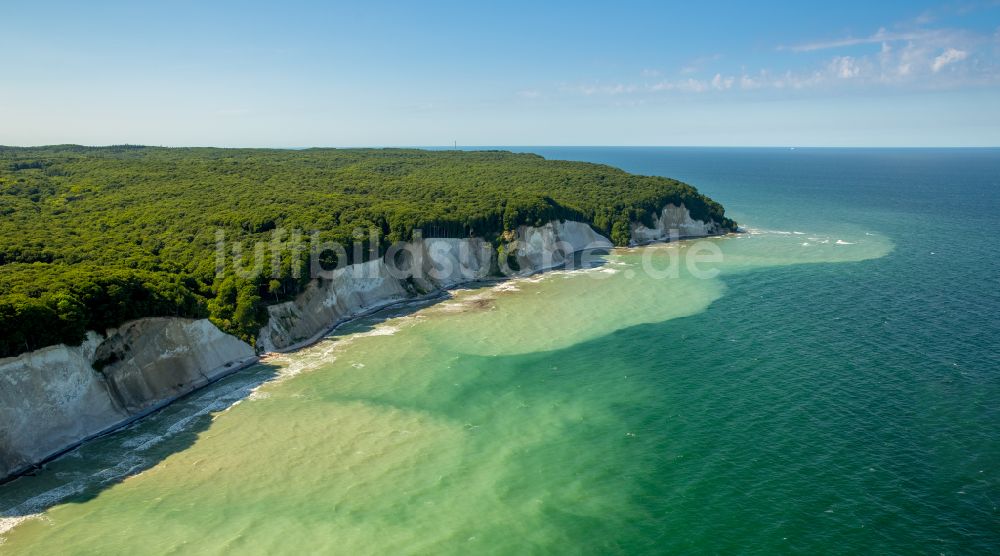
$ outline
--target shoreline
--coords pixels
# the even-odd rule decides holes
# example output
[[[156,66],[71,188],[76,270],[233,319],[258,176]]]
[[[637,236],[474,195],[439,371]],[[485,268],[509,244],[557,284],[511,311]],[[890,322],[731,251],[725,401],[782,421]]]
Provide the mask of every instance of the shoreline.
[[[0,479],[0,487],[22,478],[34,476],[36,472],[42,471],[46,465],[68,454],[89,442],[118,432],[142,419],[158,412],[178,401],[201,391],[209,386],[255,365],[265,363],[279,356],[302,350],[323,341],[339,328],[382,311],[409,304],[433,303],[452,298],[452,291],[482,285],[497,284],[558,270],[567,267],[569,260],[558,264],[511,276],[473,279],[456,283],[439,291],[408,298],[390,300],[367,308],[358,313],[338,320],[308,339],[284,348],[261,353],[253,357],[227,363],[225,371],[211,379],[206,376],[205,381],[188,392],[165,399],[125,420],[86,437],[46,457],[37,463],[25,467]],[[662,243],[673,243],[686,240],[723,237],[745,234],[744,229],[733,232],[700,236],[684,236],[677,238],[647,241],[641,244],[605,249],[594,249],[604,255],[608,255],[619,249],[626,250]],[[574,257],[587,249],[572,252]]]
[[[277,349],[260,354],[260,360],[265,361],[280,355],[288,354],[314,345],[326,338],[340,327],[370,316],[384,310],[412,303],[420,303],[445,300],[453,297],[451,292],[460,289],[468,289],[477,285],[483,285],[496,284],[537,275],[542,273],[560,269],[566,266],[567,262],[548,267],[537,269],[527,273],[503,277],[482,278],[459,282],[438,291],[408,298],[390,300],[367,308],[356,314],[339,319],[327,328],[306,340],[291,345],[286,348]],[[603,249],[595,249],[608,255],[613,250]],[[585,250],[581,250],[571,253],[575,255]]]
[[[449,299],[453,290],[466,289],[476,285],[498,284],[514,280],[526,278],[547,272],[563,269],[569,263],[565,261],[556,265],[537,269],[527,273],[509,276],[489,277],[459,282],[438,291],[410,298],[396,299],[372,306],[354,315],[339,319],[322,331],[309,338],[282,349],[277,349],[261,353],[259,357],[262,362],[312,346],[320,342],[340,327],[370,316],[384,310],[412,303],[419,303]],[[717,238],[732,236],[739,236],[749,233],[746,229],[740,228],[735,231],[716,234],[682,236],[671,239],[651,240],[628,246],[616,246],[609,249],[596,249],[592,250],[606,255],[618,250],[628,250],[658,244],[666,244],[696,239]],[[585,249],[572,252],[574,256],[585,251]]]
[[[23,477],[33,476],[34,472],[43,470],[44,466],[75,450],[88,442],[116,433],[140,420],[161,410],[180,400],[199,392],[211,385],[262,362],[262,357],[257,356],[232,362],[222,366],[226,370],[211,378],[205,377],[205,381],[188,392],[165,399],[119,423],[79,440],[68,446],[48,456],[37,463],[16,471],[0,479],[0,487]]]

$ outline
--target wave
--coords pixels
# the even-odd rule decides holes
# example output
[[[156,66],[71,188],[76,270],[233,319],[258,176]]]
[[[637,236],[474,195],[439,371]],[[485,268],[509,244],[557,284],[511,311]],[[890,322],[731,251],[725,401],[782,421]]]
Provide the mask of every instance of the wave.
[[[794,231],[778,230],[774,230],[755,228],[746,228],[747,233],[751,235],[781,235],[785,236],[790,235],[806,235],[806,232]]]
[[[516,292],[521,290],[514,281],[508,281],[506,282],[502,282],[493,287],[491,290],[498,293],[503,292]]]
[[[37,519],[46,519],[44,511],[65,499],[82,493],[92,484],[96,482],[106,482],[116,480],[136,472],[147,464],[147,460],[133,454],[116,464],[63,485],[43,492],[15,506],[0,512],[0,545],[6,541],[4,535],[19,525],[27,521]]]

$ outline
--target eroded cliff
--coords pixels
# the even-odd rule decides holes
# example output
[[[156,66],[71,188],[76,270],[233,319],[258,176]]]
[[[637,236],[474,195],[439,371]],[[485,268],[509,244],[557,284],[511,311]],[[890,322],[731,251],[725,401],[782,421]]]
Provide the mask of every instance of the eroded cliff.
[[[554,221],[539,227],[521,226],[504,246],[504,252],[511,254],[516,263],[508,266],[508,261],[498,261],[497,251],[490,243],[478,238],[429,238],[416,240],[386,254],[385,258],[347,266],[313,281],[296,300],[269,306],[270,321],[260,331],[258,345],[265,351],[288,350],[316,340],[337,324],[360,315],[398,302],[436,294],[455,286],[496,275],[511,274],[527,274],[559,266],[575,253],[585,249],[606,250],[613,247],[612,243],[584,223],[569,221]]]
[[[56,345],[0,361],[0,479],[21,472],[87,439],[120,426],[257,360],[253,347],[221,331],[207,319],[145,318],[127,323],[102,335],[92,332],[80,346]],[[521,226],[505,236],[500,249],[479,238],[427,238],[408,243],[382,258],[341,268],[311,281],[307,289],[294,300],[270,306],[268,324],[259,331],[258,351],[288,350],[319,339],[336,324],[398,302],[441,294],[447,288],[495,276],[530,274],[563,265],[581,250],[610,250],[614,244],[583,222],[553,221],[541,226]],[[655,219],[652,229],[641,224],[632,225],[633,244],[724,233],[717,224],[693,220],[684,206],[667,205]]]
[[[150,318],[133,321],[104,335],[91,332],[80,346],[52,346],[0,361],[0,479],[22,471],[87,439],[113,429],[256,360],[253,349],[247,344],[222,332],[206,319]]]
[[[711,221],[707,222],[693,219],[685,206],[681,205],[668,204],[662,209],[660,214],[653,217],[653,228],[647,227],[641,223],[632,223],[630,245],[640,245],[653,242],[714,235],[725,233],[718,223]]]

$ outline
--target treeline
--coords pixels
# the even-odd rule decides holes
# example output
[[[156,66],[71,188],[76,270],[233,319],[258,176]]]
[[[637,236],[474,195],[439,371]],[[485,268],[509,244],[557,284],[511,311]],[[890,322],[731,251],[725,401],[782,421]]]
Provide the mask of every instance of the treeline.
[[[72,269],[61,269],[51,282],[19,288],[23,291],[7,293],[0,298],[0,353],[11,355],[62,342],[77,343],[83,339],[87,330],[103,331],[129,320],[149,316],[171,316],[204,317],[208,315],[204,301],[193,291],[196,285],[180,278],[163,274],[123,269]]]
[[[57,343],[79,343],[87,330],[102,331],[141,316],[209,317],[223,329],[252,342],[266,318],[266,305],[292,298],[308,284],[308,253],[293,260],[285,254],[278,273],[242,279],[231,273],[215,274],[215,235],[220,230],[230,243],[267,242],[286,230],[316,231],[322,240],[347,245],[375,231],[380,239],[376,252],[394,241],[409,240],[416,229],[426,237],[497,237],[521,224],[540,225],[557,218],[585,221],[620,245],[628,243],[631,220],[651,224],[653,215],[667,203],[686,204],[694,217],[734,227],[721,206],[686,184],[664,178],[632,175],[612,167],[578,162],[548,161],[535,155],[493,151],[354,150],[172,149],[126,145],[96,148],[66,145],[40,148],[0,147],[0,358]],[[346,263],[356,262],[349,248]]]

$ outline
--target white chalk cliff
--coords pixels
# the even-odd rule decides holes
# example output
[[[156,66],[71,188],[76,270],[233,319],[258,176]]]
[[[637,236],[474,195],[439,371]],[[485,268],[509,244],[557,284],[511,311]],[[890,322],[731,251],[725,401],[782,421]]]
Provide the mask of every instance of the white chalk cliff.
[[[633,223],[631,231],[631,245],[640,245],[653,242],[695,237],[701,237],[720,234],[725,231],[714,221],[707,222],[692,219],[688,209],[682,205],[669,204],[664,207],[659,215],[654,215],[652,228],[647,227],[641,223]]]
[[[398,302],[435,294],[455,286],[489,277],[501,262],[496,260],[496,250],[487,242],[479,238],[425,238],[410,243],[398,254],[388,253],[385,258],[394,258],[393,264],[389,265],[382,259],[347,266],[331,272],[331,277],[311,282],[295,300],[270,306],[268,323],[260,330],[258,344],[264,351],[289,350],[317,340],[338,323]],[[516,258],[518,274],[526,274],[560,266],[576,252],[586,249],[606,250],[613,247],[612,243],[583,222],[550,222],[542,227],[520,226],[516,232],[516,238],[506,244],[506,250]]]
[[[440,291],[464,283],[485,278],[490,274],[494,255],[492,245],[480,239],[428,238],[409,243],[398,253],[387,253],[385,258],[393,257],[393,264],[387,265],[384,258],[351,265],[332,271],[330,276],[312,281],[295,300],[270,306],[268,324],[261,329],[257,343],[264,351],[289,350],[318,339],[334,326],[344,321],[400,301],[411,299]]]
[[[613,246],[612,242],[594,231],[588,224],[572,221],[554,221],[540,227],[522,226],[518,228],[516,241],[509,248],[515,255],[521,271],[530,273],[557,267],[563,264],[577,252],[585,250],[610,250]]]
[[[108,428],[128,417],[113,401],[103,377],[92,368],[91,363],[101,337],[91,332],[80,346],[72,347],[61,345],[47,347],[12,358],[0,359],[0,478],[19,471],[97,432]]]
[[[110,431],[257,360],[251,346],[221,331],[207,319],[147,318],[129,322],[102,335],[91,331],[80,346],[55,345],[0,361],[0,479],[17,474],[94,436]],[[311,283],[295,300],[268,307],[269,320],[259,333],[257,345],[260,351],[288,350],[319,339],[336,324],[398,302],[440,294],[443,290],[494,275],[509,261],[499,261],[494,245],[479,238],[424,238],[407,244],[400,252],[386,254],[385,258],[347,266]],[[612,249],[613,243],[582,222],[554,221],[538,227],[522,226],[505,242],[503,252],[516,261],[517,274],[528,274],[562,265],[579,251]],[[637,223],[631,228],[635,244],[672,238],[671,229],[684,238],[722,233],[717,224],[693,220],[685,207],[669,205],[655,219],[653,229]]]
[[[0,359],[0,457],[0,479],[22,471],[89,438],[119,427],[144,414],[257,360],[254,351],[248,344],[222,332],[206,319],[148,318],[133,321],[104,335],[91,332],[80,346],[56,345],[29,352],[16,357]]]

